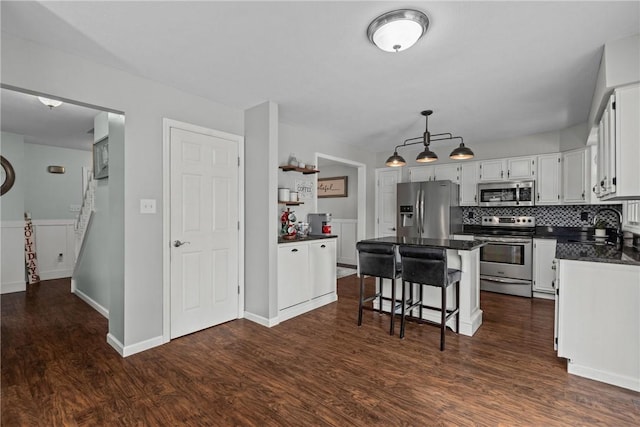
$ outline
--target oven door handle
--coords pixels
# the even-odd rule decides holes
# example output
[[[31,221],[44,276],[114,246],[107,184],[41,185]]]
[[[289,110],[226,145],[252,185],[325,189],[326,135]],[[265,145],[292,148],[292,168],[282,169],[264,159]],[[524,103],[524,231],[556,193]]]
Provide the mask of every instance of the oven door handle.
[[[491,243],[495,242],[496,243],[507,243],[526,244],[531,243],[531,239],[524,239],[504,238],[484,237],[480,237],[476,236],[475,239],[478,240],[485,242]]]
[[[530,280],[526,280],[511,278],[502,278],[490,276],[486,276],[480,275],[480,279],[483,280],[493,282],[510,284],[530,284],[531,282]]]

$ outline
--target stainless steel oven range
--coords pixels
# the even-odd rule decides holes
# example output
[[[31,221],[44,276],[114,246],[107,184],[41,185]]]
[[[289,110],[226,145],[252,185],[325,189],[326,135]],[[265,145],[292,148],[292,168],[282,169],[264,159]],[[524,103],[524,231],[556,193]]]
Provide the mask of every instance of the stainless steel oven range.
[[[480,234],[473,237],[488,243],[481,248],[480,259],[480,288],[483,290],[526,297],[532,297],[532,237],[535,231],[535,217],[521,216],[483,216]]]

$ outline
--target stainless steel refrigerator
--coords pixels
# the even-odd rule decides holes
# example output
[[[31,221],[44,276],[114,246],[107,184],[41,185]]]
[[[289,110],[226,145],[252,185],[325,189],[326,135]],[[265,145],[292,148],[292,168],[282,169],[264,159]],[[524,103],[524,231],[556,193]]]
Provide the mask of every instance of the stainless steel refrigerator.
[[[397,237],[418,237],[438,239],[449,239],[450,235],[462,232],[462,213],[459,204],[459,185],[447,180],[434,181],[403,183],[397,184]]]

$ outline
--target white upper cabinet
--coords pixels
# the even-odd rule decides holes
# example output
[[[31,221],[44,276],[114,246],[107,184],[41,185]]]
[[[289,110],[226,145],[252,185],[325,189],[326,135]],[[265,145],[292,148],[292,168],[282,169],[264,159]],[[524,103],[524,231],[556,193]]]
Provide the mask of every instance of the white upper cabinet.
[[[534,179],[535,177],[536,165],[535,167],[536,159],[535,155],[530,157],[526,157],[512,158],[507,159],[507,169],[506,178],[509,180]]]
[[[589,148],[567,151],[562,155],[563,161],[563,202],[573,204],[589,203],[590,167],[589,169],[590,152]]]
[[[477,187],[479,176],[479,162],[466,162],[459,165],[460,191],[460,206],[477,206]]]
[[[450,180],[455,183],[459,183],[459,173],[458,175],[459,163],[450,163],[448,164],[440,164],[434,166],[434,180]]]
[[[598,145],[598,175],[600,187],[598,196],[605,200],[617,200],[640,199],[640,174],[638,169],[640,164],[640,84],[629,85],[615,89],[600,122]]]
[[[479,162],[479,182],[494,181],[500,181],[506,179],[506,159],[496,159],[494,160],[487,160]]]
[[[429,166],[411,167],[409,170],[409,182],[417,182],[430,181],[434,180],[435,165],[431,165]]]
[[[537,171],[536,194],[536,205],[556,205],[561,203],[561,176],[560,172],[561,168],[560,155],[559,153],[550,154],[537,156]]]

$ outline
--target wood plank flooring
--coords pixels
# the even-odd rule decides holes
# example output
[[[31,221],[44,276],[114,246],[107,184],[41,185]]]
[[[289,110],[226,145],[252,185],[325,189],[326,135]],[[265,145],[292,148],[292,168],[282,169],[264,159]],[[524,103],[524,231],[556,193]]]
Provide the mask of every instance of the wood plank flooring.
[[[340,426],[355,425],[416,426],[439,425],[509,426],[524,425],[549,426],[586,425],[627,426],[640,425],[640,394],[567,374],[564,360],[556,358],[553,348],[553,302],[482,292],[483,325],[474,337],[459,336],[448,330],[446,352],[438,351],[439,331],[433,326],[408,323],[405,340],[388,335],[388,316],[366,311],[362,327],[357,327],[357,278],[350,276],[339,280],[339,301],[268,329],[246,320],[238,320],[172,341],[168,344],[122,359],[106,342],[107,320],[69,292],[69,280],[56,280],[29,287],[29,291],[1,296],[1,426],[72,426],[76,425],[167,426]]]

